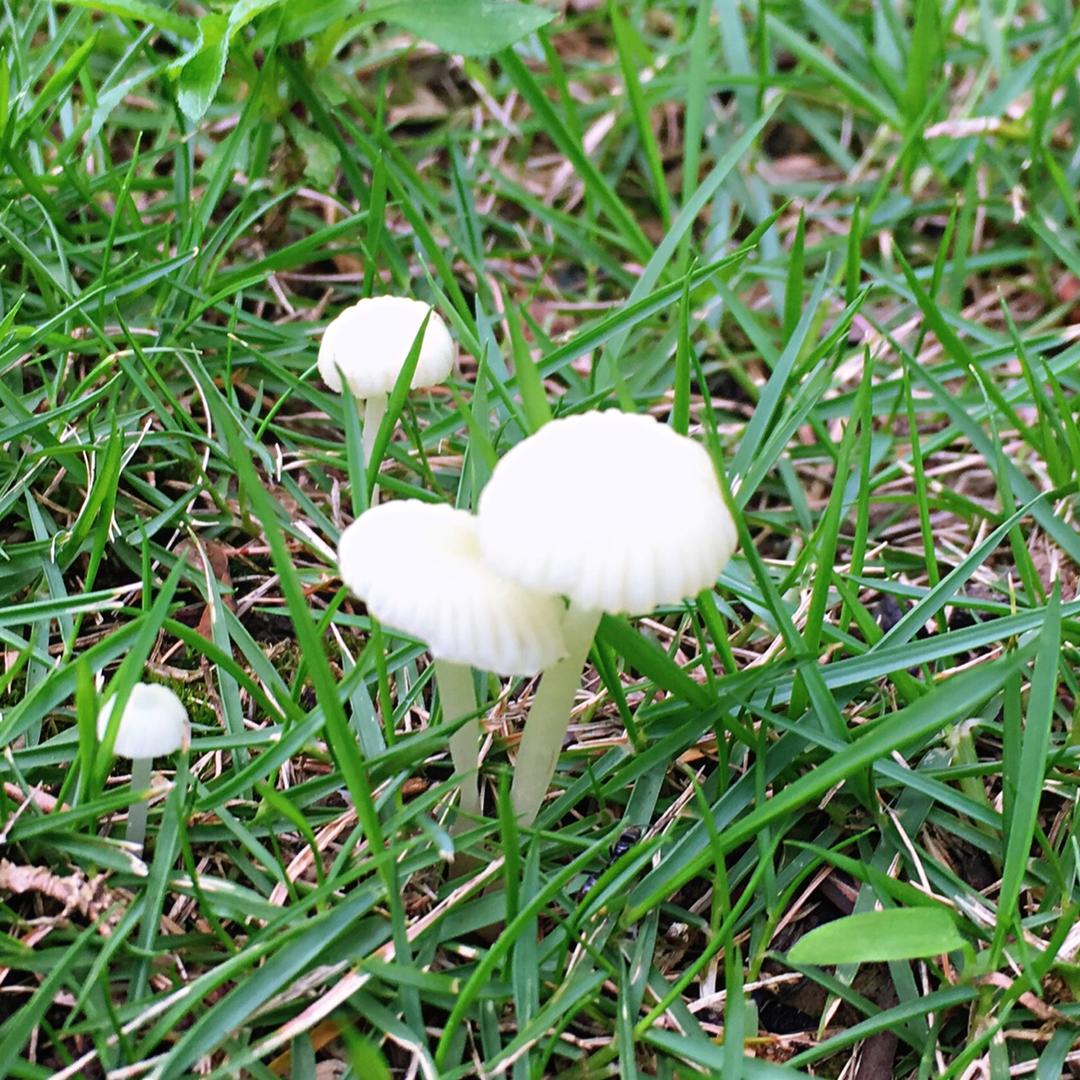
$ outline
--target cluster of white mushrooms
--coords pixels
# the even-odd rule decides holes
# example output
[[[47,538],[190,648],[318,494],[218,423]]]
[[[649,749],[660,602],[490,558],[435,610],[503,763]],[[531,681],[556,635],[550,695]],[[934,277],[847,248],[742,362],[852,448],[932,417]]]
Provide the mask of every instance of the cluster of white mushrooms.
[[[736,547],[737,533],[710,459],[702,446],[648,416],[594,410],[551,421],[510,450],[497,464],[474,513],[410,498],[374,505],[341,534],[338,555],[342,580],[380,622],[429,645],[444,722],[457,727],[448,745],[460,789],[460,824],[480,814],[479,755],[481,727],[472,668],[506,677],[542,675],[518,750],[511,793],[515,813],[523,826],[533,823],[554,773],[588,652],[603,614],[643,614],[694,595],[714,582]],[[338,393],[345,387],[364,405],[363,446],[368,461],[388,398],[423,328],[411,388],[431,387],[445,380],[453,368],[455,347],[444,321],[422,301],[386,296],[361,300],[332,321],[322,339],[317,366],[326,383]],[[129,809],[126,838],[140,848],[144,839],[152,760],[188,747],[190,722],[181,701],[165,686],[139,683],[132,688],[118,721],[113,718],[117,696],[111,696],[98,711],[98,737],[112,752],[132,760],[131,787],[142,795]]]
[[[471,667],[504,676],[543,674],[527,719],[514,770],[512,802],[520,824],[534,821],[552,779],[588,652],[603,614],[642,614],[692,596],[713,584],[737,545],[736,529],[706,449],[648,416],[592,411],[551,421],[510,450],[496,466],[474,513],[409,498],[372,507],[342,533],[338,552],[341,577],[380,622],[426,643],[432,652],[444,722],[461,722],[449,744],[461,788],[460,807],[467,815],[480,813],[478,762],[480,728]],[[423,302],[391,297],[361,300],[330,323],[320,347],[319,370],[328,385],[339,392],[344,384],[365,404],[364,445],[369,454],[389,393],[424,326],[412,388],[430,386],[445,379],[454,364],[454,344],[442,319]]]

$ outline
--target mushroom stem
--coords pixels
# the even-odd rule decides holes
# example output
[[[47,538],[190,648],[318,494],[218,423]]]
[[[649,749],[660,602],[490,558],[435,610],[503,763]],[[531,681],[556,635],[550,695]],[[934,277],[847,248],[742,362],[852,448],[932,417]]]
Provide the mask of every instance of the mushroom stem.
[[[125,836],[127,841],[142,849],[144,842],[148,812],[148,801],[144,798],[129,806]],[[141,792],[150,787],[152,764],[152,758],[137,758],[132,760],[130,786],[133,792]]]
[[[480,815],[479,776],[479,744],[481,728],[479,718],[474,715],[449,738],[449,749],[460,789],[459,815],[452,831],[457,831],[467,825],[467,816]],[[478,711],[471,670],[468,666],[437,659],[433,662],[444,722],[450,723]]]
[[[385,414],[387,405],[387,396],[383,393],[366,398],[364,405],[364,412],[362,436],[365,469],[370,472],[372,465],[371,460],[375,442],[381,422]],[[370,506],[378,505],[379,489],[377,483],[373,488],[370,500]]]
[[[602,615],[601,611],[575,608],[572,604],[566,614],[563,631],[568,654],[544,672],[528,716],[517,756],[511,792],[513,805],[520,825],[528,826],[533,822],[545,796],[556,766],[568,725],[575,695],[580,683],[582,670]]]

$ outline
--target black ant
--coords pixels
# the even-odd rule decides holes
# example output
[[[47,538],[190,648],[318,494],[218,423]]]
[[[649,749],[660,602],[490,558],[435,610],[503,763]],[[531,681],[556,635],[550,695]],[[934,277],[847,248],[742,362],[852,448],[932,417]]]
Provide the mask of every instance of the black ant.
[[[623,830],[611,846],[603,869],[607,869],[630,850],[640,840],[643,831],[641,827],[634,825]],[[595,885],[599,875],[598,871],[589,875],[580,890],[577,897],[579,901],[585,897]]]

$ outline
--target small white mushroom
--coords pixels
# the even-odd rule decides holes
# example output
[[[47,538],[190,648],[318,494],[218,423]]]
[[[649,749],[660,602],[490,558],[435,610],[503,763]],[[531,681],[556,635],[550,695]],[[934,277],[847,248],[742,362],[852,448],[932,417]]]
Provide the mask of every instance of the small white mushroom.
[[[366,465],[370,466],[370,456],[387,401],[422,325],[430,312],[411,385],[413,389],[435,386],[445,381],[452,369],[455,357],[455,346],[445,322],[427,303],[403,297],[381,296],[363,299],[340,313],[328,326],[321,341],[317,365],[322,378],[333,391],[342,392],[342,375],[353,396],[364,402],[363,443]]]
[[[539,593],[499,577],[482,558],[476,534],[476,518],[464,511],[416,500],[398,500],[368,510],[342,533],[338,550],[341,579],[379,621],[427,644],[432,654],[444,720],[449,723],[478,712],[470,666],[502,675],[531,675],[554,663],[567,652],[562,630],[563,604],[558,597]],[[467,721],[450,739],[449,750],[461,788],[461,808],[467,815],[480,813],[478,769],[479,719]]]
[[[133,686],[116,729],[113,753],[132,760],[131,787],[138,792],[149,787],[152,763],[155,758],[168,756],[182,749],[186,750],[190,741],[190,727],[187,711],[175,693],[165,686],[140,682]],[[148,807],[144,799],[129,807],[126,834],[126,839],[141,848],[144,841]],[[112,697],[102,705],[98,713],[97,730],[99,741],[105,739],[117,698]]]
[[[529,589],[565,595],[570,602],[565,625],[568,655],[544,673],[520,745],[513,783],[514,806],[523,824],[534,820],[554,772],[584,662],[603,613],[646,613],[661,604],[678,602],[713,584],[737,545],[737,533],[708,453],[697,443],[648,416],[594,411],[552,421],[509,451],[496,467],[478,502],[479,537],[483,554],[497,573]]]

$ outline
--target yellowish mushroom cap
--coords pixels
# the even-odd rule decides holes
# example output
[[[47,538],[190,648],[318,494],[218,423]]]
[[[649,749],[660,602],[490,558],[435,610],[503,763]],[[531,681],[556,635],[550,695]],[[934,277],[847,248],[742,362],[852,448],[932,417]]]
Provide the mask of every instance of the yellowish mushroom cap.
[[[338,550],[341,578],[379,620],[409,636],[425,641],[436,658],[505,675],[528,675],[544,669],[565,654],[562,627],[564,605],[557,596],[540,594],[499,577],[483,559],[477,539],[475,517],[464,511],[414,500],[397,500],[368,510],[342,533]]]
[[[164,685],[140,683],[133,687],[126,703],[113,748],[114,754],[133,760],[157,758],[170,755],[188,746],[190,739],[190,727],[187,711],[175,693]],[[98,713],[97,724],[98,739],[103,739],[117,699],[112,697],[102,705]]]
[[[445,322],[424,302],[402,297],[382,296],[363,299],[340,313],[328,326],[321,341],[318,358],[318,371],[331,390],[341,392],[340,368],[353,395],[360,399],[389,394],[395,384],[425,317],[431,311],[411,385],[413,389],[441,384],[448,377],[453,366],[455,347]]]
[[[529,589],[565,595],[578,608],[615,613],[640,613],[692,596],[713,583],[737,546],[737,532],[708,453],[696,442],[648,416],[594,411],[552,421],[509,451],[497,465],[479,500],[477,516],[481,549],[495,571]]]

